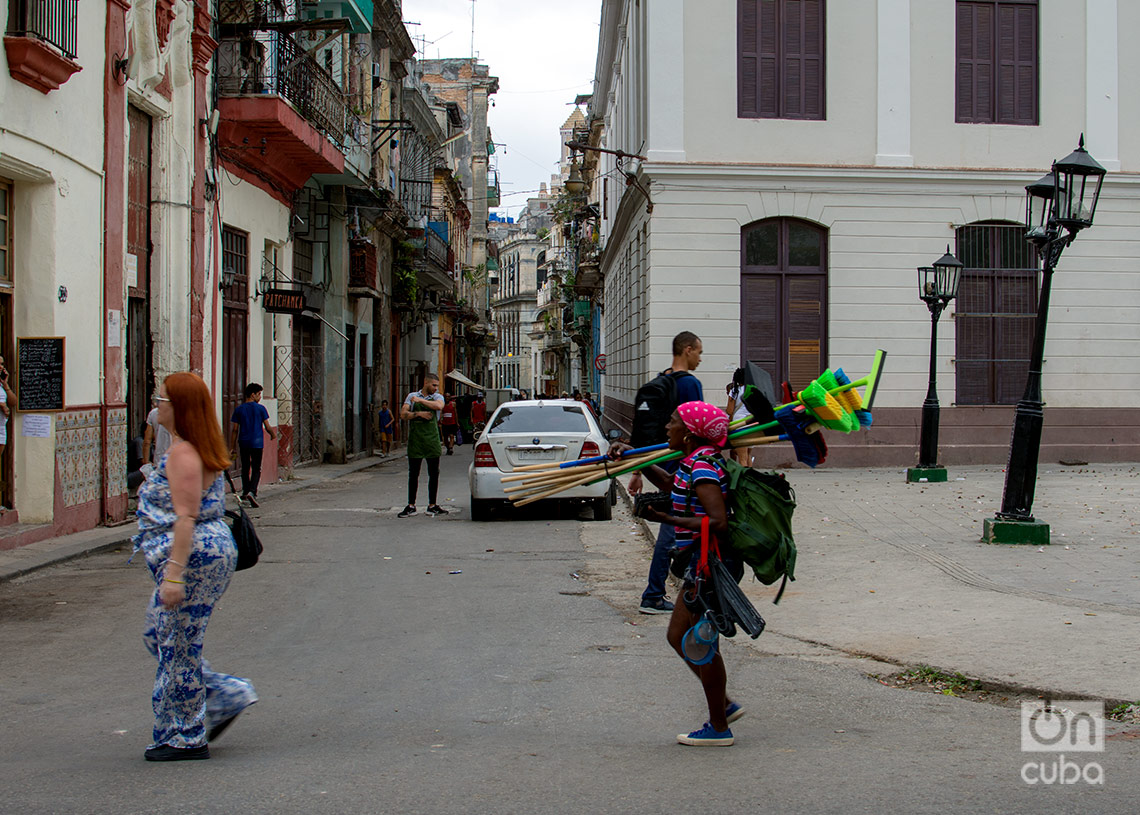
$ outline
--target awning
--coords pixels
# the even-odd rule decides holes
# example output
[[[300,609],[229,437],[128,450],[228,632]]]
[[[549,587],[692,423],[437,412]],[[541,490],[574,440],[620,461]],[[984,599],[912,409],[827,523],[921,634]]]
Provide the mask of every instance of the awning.
[[[473,381],[464,375],[457,369],[446,374],[446,376],[452,378],[460,383],[477,390],[482,390],[483,386]]]

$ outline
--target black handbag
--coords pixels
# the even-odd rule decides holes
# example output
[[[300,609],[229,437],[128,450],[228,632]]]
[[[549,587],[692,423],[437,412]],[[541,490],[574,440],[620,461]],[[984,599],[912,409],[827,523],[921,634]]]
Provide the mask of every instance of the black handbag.
[[[238,510],[225,510],[237,551],[237,561],[235,572],[247,569],[255,565],[263,551],[263,547],[257,535],[251,520],[239,503]],[[230,486],[232,493],[236,495],[237,491],[233,480],[227,470],[224,475]]]

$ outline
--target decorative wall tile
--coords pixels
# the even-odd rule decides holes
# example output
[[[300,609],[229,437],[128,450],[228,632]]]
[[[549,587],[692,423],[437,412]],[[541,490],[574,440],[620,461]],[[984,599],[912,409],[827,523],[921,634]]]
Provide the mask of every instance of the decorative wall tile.
[[[127,408],[109,409],[107,423],[107,439],[105,447],[107,452],[108,496],[118,496],[127,493],[127,455],[129,442]]]
[[[101,454],[99,409],[94,408],[56,413],[56,464],[61,484],[64,506],[71,507],[99,499]],[[124,474],[121,479],[125,481],[125,458],[126,450],[124,443],[122,451]],[[125,425],[125,410],[122,420]]]

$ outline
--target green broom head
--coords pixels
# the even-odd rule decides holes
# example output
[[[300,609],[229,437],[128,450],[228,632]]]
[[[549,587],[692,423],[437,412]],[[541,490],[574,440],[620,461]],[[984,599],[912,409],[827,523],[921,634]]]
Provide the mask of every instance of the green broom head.
[[[837,380],[835,375],[830,368],[825,370],[815,381],[824,387],[828,391],[838,388],[840,383]]]
[[[858,428],[858,423],[851,414],[844,410],[835,397],[828,393],[828,389],[817,379],[807,386],[799,395],[801,402],[818,422],[826,428],[846,433],[850,433]]]

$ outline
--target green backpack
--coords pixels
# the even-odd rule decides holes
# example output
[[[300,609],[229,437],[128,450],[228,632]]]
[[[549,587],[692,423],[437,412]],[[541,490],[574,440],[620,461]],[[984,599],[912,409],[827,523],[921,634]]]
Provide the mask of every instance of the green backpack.
[[[791,521],[796,504],[793,490],[783,475],[772,472],[762,472],[740,464],[732,459],[721,459],[720,463],[728,474],[728,488],[726,502],[729,510],[727,543],[738,557],[751,567],[757,579],[766,585],[783,580],[774,603],[778,603],[789,580],[795,580],[796,547],[793,539]]]

